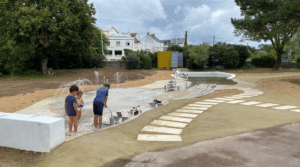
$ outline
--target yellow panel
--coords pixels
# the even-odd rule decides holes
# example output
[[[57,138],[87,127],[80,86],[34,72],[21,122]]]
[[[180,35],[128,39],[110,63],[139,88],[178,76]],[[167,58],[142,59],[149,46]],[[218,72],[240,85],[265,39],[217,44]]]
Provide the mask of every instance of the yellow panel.
[[[165,68],[163,67],[167,68],[170,68],[171,66],[171,52],[167,51],[169,52],[158,52],[158,68]]]

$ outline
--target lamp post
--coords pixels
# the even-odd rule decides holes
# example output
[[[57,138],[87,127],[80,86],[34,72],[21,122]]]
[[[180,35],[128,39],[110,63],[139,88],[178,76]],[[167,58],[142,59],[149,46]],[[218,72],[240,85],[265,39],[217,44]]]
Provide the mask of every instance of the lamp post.
[[[101,37],[102,49],[102,54],[104,57],[103,50],[103,44],[102,31],[100,31],[101,33]],[[101,22],[101,15],[102,13],[100,11],[100,24]]]

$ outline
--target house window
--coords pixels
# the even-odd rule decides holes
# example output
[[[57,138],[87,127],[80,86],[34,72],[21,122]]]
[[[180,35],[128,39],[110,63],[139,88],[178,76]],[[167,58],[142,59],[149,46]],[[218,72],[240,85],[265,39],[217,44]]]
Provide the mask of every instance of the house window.
[[[117,41],[116,44],[116,46],[120,46],[120,41]]]
[[[112,55],[112,50],[108,50],[108,55]]]
[[[122,50],[116,50],[115,53],[115,55],[122,55]]]
[[[126,46],[130,46],[130,42],[128,41],[126,41]]]

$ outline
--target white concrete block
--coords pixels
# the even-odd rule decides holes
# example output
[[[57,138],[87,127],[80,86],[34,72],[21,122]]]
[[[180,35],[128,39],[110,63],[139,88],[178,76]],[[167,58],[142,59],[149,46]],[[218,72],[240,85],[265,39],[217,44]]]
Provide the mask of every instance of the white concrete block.
[[[50,152],[51,149],[65,141],[65,129],[64,124],[65,122],[63,118],[59,118],[40,116],[9,113],[1,113],[0,120],[0,146],[5,147],[9,147],[24,150],[39,152]]]
[[[255,106],[262,107],[271,107],[279,105],[280,104],[267,103],[263,104],[260,104]]]
[[[164,135],[148,134],[139,134],[137,140],[140,141],[171,141],[169,142],[173,141],[175,142],[178,141],[176,142],[182,141],[181,137],[178,135]]]
[[[197,110],[187,110],[179,109],[177,110],[176,111],[176,112],[180,112],[189,113],[194,113],[199,114],[203,113],[203,111]]]
[[[180,134],[182,131],[182,129],[173,128],[165,127],[161,127],[149,126],[145,126],[142,130],[142,131],[155,132],[161,133],[176,134]]]
[[[273,107],[273,109],[277,109],[282,110],[290,109],[299,108],[298,106],[291,106],[287,105],[285,106]]]
[[[204,105],[194,104],[190,104],[187,106],[198,107],[212,107],[212,105]]]
[[[258,102],[253,101],[249,102],[241,103],[239,104],[246,105],[253,105],[262,103],[263,102]]]
[[[205,104],[205,105],[207,104],[216,105],[220,103],[208,102],[194,102],[197,104]]]
[[[232,104],[235,104],[240,103],[246,101],[244,100],[233,100],[235,101],[230,101],[226,103]]]
[[[208,102],[210,102],[221,103],[226,101],[216,100],[212,100],[208,99],[203,101]]]
[[[190,114],[184,113],[180,113],[172,112],[174,113],[170,113],[167,115],[181,117],[194,118],[198,116],[197,114]]]
[[[151,124],[165,126],[175,127],[180,128],[184,128],[187,124],[188,123],[184,123],[169,121],[159,120],[155,120],[151,122]]]
[[[171,116],[163,116],[159,118],[161,119],[168,120],[182,122],[188,122],[188,123],[192,121],[192,119],[188,118],[183,118]]]
[[[184,109],[189,109],[202,110],[207,110],[209,108],[199,107],[181,107]]]

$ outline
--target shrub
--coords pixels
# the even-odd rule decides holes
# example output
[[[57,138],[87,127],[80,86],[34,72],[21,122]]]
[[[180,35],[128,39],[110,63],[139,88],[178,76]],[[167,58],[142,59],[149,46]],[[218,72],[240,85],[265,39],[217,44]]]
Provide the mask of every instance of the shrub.
[[[295,57],[297,65],[298,64],[300,64],[300,53],[299,55]]]
[[[240,61],[239,53],[238,52],[233,45],[228,44],[224,43],[223,44],[219,43],[221,44],[217,44],[210,48],[210,53],[208,63],[210,67],[213,67],[217,65],[221,65],[222,66],[226,69],[235,68],[239,65]]]
[[[274,66],[276,62],[276,57],[275,57],[270,53],[264,53],[263,55],[255,57],[253,57],[251,62],[254,66],[259,67],[266,68],[270,68],[274,67]]]
[[[141,61],[138,56],[137,53],[129,53],[124,59],[126,63],[126,68],[129,69],[140,69],[141,67]]]
[[[151,69],[152,67],[152,61],[149,55],[147,55],[143,52],[136,52],[136,54],[139,58],[141,62],[141,68],[146,69]]]
[[[239,59],[240,61],[237,67],[239,67],[239,68],[244,66],[246,61],[250,56],[250,54],[248,50],[248,47],[247,46],[237,45],[236,44],[235,49],[238,51],[239,55]]]
[[[152,68],[157,68],[158,67],[157,64],[157,52],[153,53],[149,53],[148,55],[150,56],[152,64]]]

